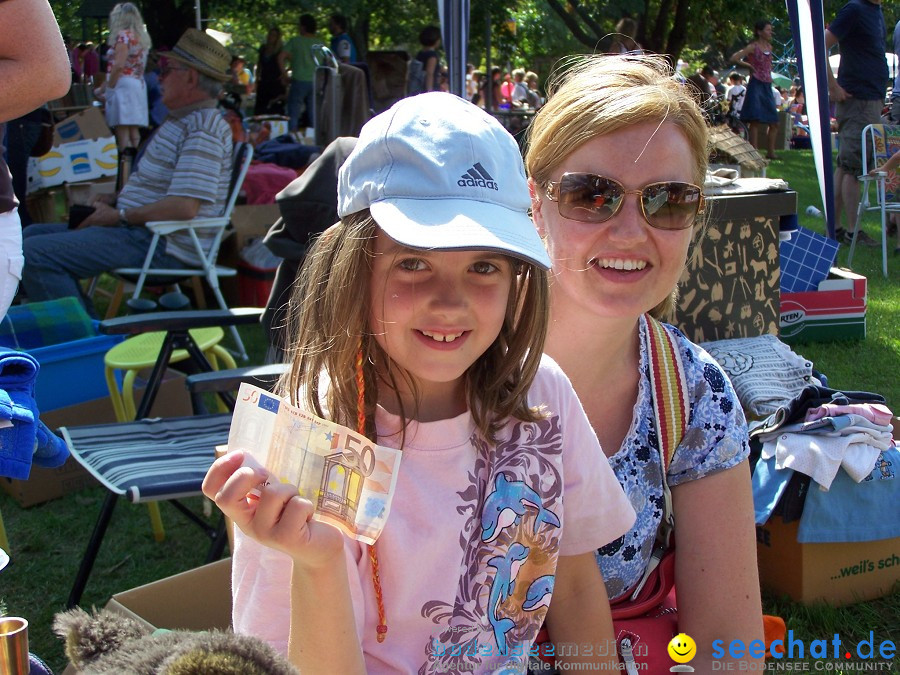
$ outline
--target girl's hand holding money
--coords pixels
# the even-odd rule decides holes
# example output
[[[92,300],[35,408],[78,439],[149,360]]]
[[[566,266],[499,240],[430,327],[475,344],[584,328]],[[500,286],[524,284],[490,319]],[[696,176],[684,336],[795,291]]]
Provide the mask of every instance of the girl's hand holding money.
[[[270,482],[264,470],[242,465],[244,457],[242,452],[232,452],[216,460],[208,472],[203,484],[203,491],[244,533],[265,545],[288,554],[295,563],[312,570],[335,565],[343,556],[344,535],[335,527],[312,519],[314,508],[311,502],[300,497],[295,486],[277,481]]]

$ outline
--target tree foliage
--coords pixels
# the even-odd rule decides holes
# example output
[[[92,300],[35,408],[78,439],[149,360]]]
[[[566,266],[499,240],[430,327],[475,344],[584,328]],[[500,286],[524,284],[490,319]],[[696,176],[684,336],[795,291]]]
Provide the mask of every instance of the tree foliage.
[[[487,66],[488,43],[493,65],[529,67],[544,75],[555,61],[569,54],[602,52],[609,46],[618,21],[625,16],[635,19],[639,25],[637,39],[647,50],[670,55],[673,61],[681,57],[693,65],[704,62],[719,68],[726,66],[728,56],[752,39],[752,24],[762,17],[773,21],[776,43],[790,44],[790,30],[784,2],[767,0],[594,0],[471,0],[469,61],[479,66]],[[232,34],[232,50],[250,57],[273,25],[281,28],[285,38],[295,35],[298,15],[309,12],[319,21],[319,35],[326,40],[329,14],[339,10],[349,18],[350,32],[362,56],[369,50],[418,50],[417,36],[424,26],[439,23],[436,0],[343,0],[340,4],[307,0],[200,0],[204,26]],[[195,24],[195,0],[138,0],[155,45],[173,45],[184,29]],[[80,39],[101,38],[93,20],[84,22],[75,15],[81,3],[76,0],[50,0],[64,34]],[[826,21],[830,20],[847,0],[824,0]],[[892,28],[900,12],[888,2],[884,8],[886,24]]]

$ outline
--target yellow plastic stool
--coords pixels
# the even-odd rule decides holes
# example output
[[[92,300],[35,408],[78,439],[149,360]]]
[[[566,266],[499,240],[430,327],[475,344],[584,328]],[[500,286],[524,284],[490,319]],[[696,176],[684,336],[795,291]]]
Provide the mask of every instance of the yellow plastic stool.
[[[134,399],[134,381],[138,372],[151,367],[155,364],[165,337],[165,332],[150,332],[131,337],[111,348],[104,357],[105,375],[107,384],[117,421],[124,422],[133,420],[136,414]],[[214,369],[218,369],[219,358],[229,368],[235,368],[236,364],[231,355],[219,344],[224,336],[224,331],[220,326],[190,330],[190,335],[207,358]],[[158,503],[152,501],[148,506],[154,537],[158,542],[164,540],[165,534],[160,515]],[[172,353],[168,363],[174,363],[188,359],[189,354],[186,349],[176,349]],[[123,385],[120,393],[116,377],[116,370],[124,370]]]
[[[140,370],[150,368],[155,364],[165,336],[165,332],[153,332],[138,335],[128,339],[111,348],[106,354],[104,358],[106,380],[115,412],[117,421],[123,422],[133,420],[136,413],[133,391],[135,377]],[[222,360],[228,368],[236,367],[235,361],[227,351],[218,344],[224,336],[223,328],[218,327],[190,330],[191,336],[208,359],[214,369],[218,369],[218,359]],[[184,349],[175,349],[168,362],[173,363],[188,359],[188,352]],[[124,370],[123,385],[120,393],[115,376],[115,370]]]

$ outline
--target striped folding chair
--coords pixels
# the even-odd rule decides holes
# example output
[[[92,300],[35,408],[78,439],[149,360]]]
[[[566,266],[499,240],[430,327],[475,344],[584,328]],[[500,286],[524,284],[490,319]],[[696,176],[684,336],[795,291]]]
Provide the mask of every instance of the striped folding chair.
[[[201,495],[202,480],[215,457],[215,447],[226,443],[231,417],[228,413],[200,414],[189,417],[161,419],[146,419],[173,351],[177,349],[186,349],[196,370],[208,375],[213,369],[191,335],[188,329],[257,323],[262,312],[261,308],[186,312],[168,312],[129,316],[101,322],[100,332],[133,334],[164,330],[166,335],[133,422],[60,428],[73,456],[108,492],[81,563],[67,605],[72,608],[79,603],[116,506],[122,497],[134,503],[147,503],[168,500],[212,539],[206,562],[220,558],[226,542],[224,518],[215,526],[180,502],[180,498]],[[231,382],[248,381],[265,387],[277,380],[277,374],[261,375],[272,369],[262,368],[242,368],[236,373],[226,373],[220,376]],[[232,409],[234,400],[230,393],[219,394]],[[192,396],[196,413],[199,397]],[[232,391],[235,386],[216,391]]]

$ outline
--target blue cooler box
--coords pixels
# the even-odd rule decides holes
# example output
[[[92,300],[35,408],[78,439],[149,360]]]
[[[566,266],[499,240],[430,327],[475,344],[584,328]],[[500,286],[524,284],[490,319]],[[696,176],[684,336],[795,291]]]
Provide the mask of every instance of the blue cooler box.
[[[125,339],[125,335],[96,335],[59,344],[31,349],[27,351],[39,361],[40,368],[35,387],[35,398],[39,411],[45,412],[109,395],[104,372],[104,356],[108,350]],[[95,331],[99,323],[95,321]]]
[[[107,396],[108,392],[104,372],[104,356],[109,349],[124,340],[125,335],[98,335],[99,322],[91,319],[78,299],[67,297],[54,300],[11,306],[5,317],[0,317],[0,348],[11,349],[28,352],[38,360],[40,367],[35,387],[35,397],[39,412],[44,412]]]

